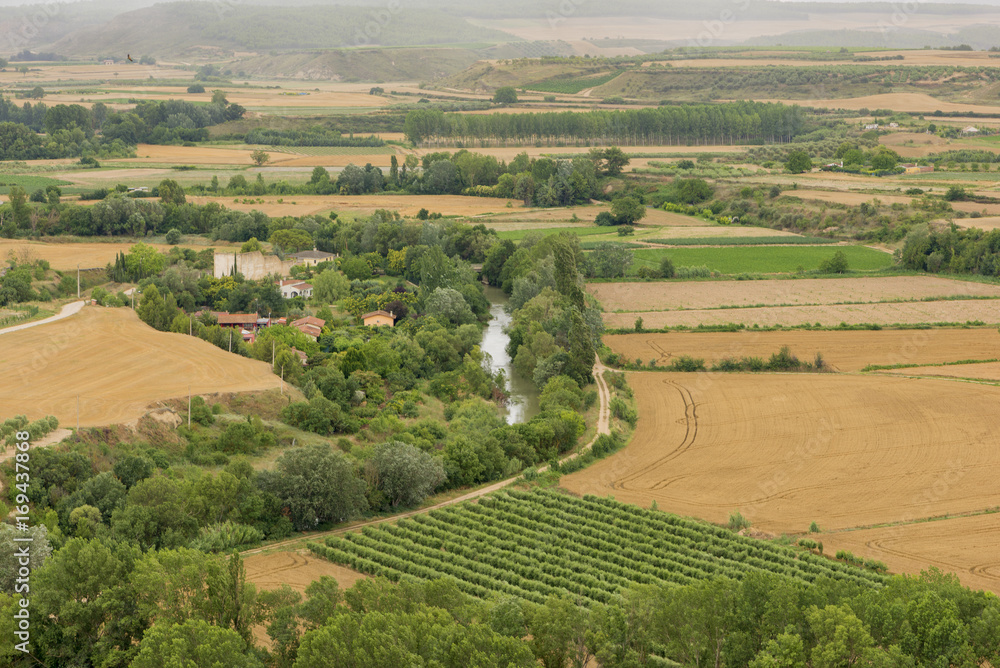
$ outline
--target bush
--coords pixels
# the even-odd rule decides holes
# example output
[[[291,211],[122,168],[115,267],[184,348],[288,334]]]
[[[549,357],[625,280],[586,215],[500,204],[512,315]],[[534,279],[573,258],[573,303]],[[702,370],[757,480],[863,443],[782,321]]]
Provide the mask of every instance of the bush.
[[[669,257],[664,256],[660,262],[660,273],[663,278],[674,278],[676,274],[676,271],[673,263]]]
[[[625,422],[634,427],[638,419],[637,411],[629,406],[627,402],[619,397],[615,397],[611,399],[609,407],[612,416]]]
[[[191,85],[187,88],[187,92],[191,94],[197,94],[204,93],[205,89],[203,85],[195,83]]]
[[[705,371],[705,366],[704,359],[690,357],[692,356],[683,355],[673,359],[667,368],[671,371],[690,372]]]
[[[678,278],[686,279],[697,278],[708,278],[712,276],[712,271],[706,266],[695,266],[693,267],[680,267],[676,269],[675,276]]]
[[[181,238],[181,232],[176,228],[172,228],[165,234],[166,243],[172,245],[176,245],[180,242]]]
[[[244,546],[257,544],[263,540],[264,536],[263,532],[254,527],[243,524],[227,521],[202,528],[197,538],[191,543],[190,547],[205,552],[221,552]]]
[[[846,255],[843,250],[838,250],[829,260],[825,260],[820,264],[819,271],[822,273],[831,273],[842,274],[847,272],[849,268],[848,260]]]
[[[734,511],[729,514],[728,527],[731,531],[737,532],[743,529],[749,528],[751,525],[750,521],[743,516],[739,511]]]

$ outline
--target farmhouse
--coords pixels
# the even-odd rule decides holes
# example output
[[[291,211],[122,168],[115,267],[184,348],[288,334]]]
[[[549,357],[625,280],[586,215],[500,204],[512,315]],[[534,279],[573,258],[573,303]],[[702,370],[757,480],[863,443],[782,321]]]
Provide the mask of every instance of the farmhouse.
[[[963,135],[964,134],[977,134],[981,131],[979,129],[973,126],[968,126],[962,130]]]
[[[305,297],[311,297],[313,288],[312,284],[296,279],[277,281],[275,284],[279,286],[283,298],[287,299],[300,296]]]
[[[365,326],[386,326],[393,327],[395,318],[394,313],[381,310],[377,310],[372,312],[364,314],[361,317]]]
[[[325,325],[325,321],[321,319],[313,317],[304,317],[292,322],[291,326],[296,328],[305,334],[315,339],[319,337],[322,332],[322,329]]]
[[[219,327],[239,327],[243,329],[255,329],[258,325],[258,313],[242,313],[212,312],[217,319]]]
[[[322,262],[335,259],[339,256],[335,254],[319,251],[315,248],[310,251],[305,251],[287,255],[287,257],[296,261],[294,263],[309,266],[315,266]]]
[[[933,172],[934,170],[933,166],[925,165],[918,165],[910,163],[900,165],[904,168],[906,174],[912,174]]]
[[[214,253],[214,261],[213,274],[215,278],[222,278],[238,273],[242,274],[247,280],[258,280],[274,275],[285,276],[289,274],[292,266],[300,264],[297,260],[291,259],[283,261],[275,255],[265,255],[258,251],[247,253]]]

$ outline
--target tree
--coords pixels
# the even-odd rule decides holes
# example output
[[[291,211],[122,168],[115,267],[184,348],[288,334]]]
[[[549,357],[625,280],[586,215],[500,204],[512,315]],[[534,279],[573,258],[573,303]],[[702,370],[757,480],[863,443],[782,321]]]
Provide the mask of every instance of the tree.
[[[211,102],[212,104],[227,105],[228,101],[225,94],[225,91],[217,89],[213,91]]]
[[[476,319],[469,305],[460,292],[451,288],[437,287],[427,298],[425,302],[425,312],[432,316],[439,316],[456,325],[474,323]]]
[[[611,214],[618,225],[624,224],[631,225],[645,217],[646,213],[646,208],[636,196],[623,196],[617,198],[612,201]]]
[[[0,593],[13,593],[20,564],[18,563],[17,548],[22,547],[24,543],[14,541],[14,539],[28,537],[32,538],[28,560],[31,571],[38,571],[53,552],[48,539],[48,531],[44,525],[33,525],[25,532],[20,531],[10,524],[2,523],[0,527]]]
[[[366,464],[365,469],[371,485],[383,494],[387,503],[391,506],[415,506],[445,481],[446,477],[442,461],[408,444],[396,441],[391,441],[376,446]]]
[[[314,241],[311,235],[307,231],[300,229],[279,229],[272,233],[268,241],[275,247],[279,248],[285,252],[298,252],[303,250],[310,249],[314,246]]]
[[[243,243],[240,249],[240,253],[260,252],[264,249],[261,244],[256,237],[252,237]]]
[[[177,245],[180,241],[182,236],[180,230],[176,228],[172,228],[166,233],[165,238],[167,244],[173,245]]]
[[[817,668],[829,668],[858,665],[875,643],[862,623],[847,606],[829,605],[821,609],[814,605],[804,613],[817,642],[811,653],[811,665]]]
[[[660,266],[660,273],[663,278],[674,278],[676,273],[674,265],[672,261],[669,257],[665,256],[661,259]]]
[[[610,242],[601,242],[591,255],[591,262],[594,269],[594,275],[601,278],[616,278],[623,277],[633,262],[633,252],[620,243]]]
[[[492,99],[493,103],[503,105],[505,106],[515,104],[519,101],[514,87],[501,87],[496,89]]]
[[[178,205],[184,204],[186,200],[183,189],[175,180],[169,179],[163,179],[158,186],[158,192],[162,202]]]
[[[148,325],[153,328],[165,331],[170,324],[166,320],[166,307],[163,299],[159,291],[155,285],[149,284],[145,290],[137,311],[139,318]]]
[[[788,158],[785,164],[785,168],[790,172],[794,174],[801,173],[811,170],[813,165],[809,155],[803,150],[795,150],[789,153]]]
[[[203,85],[199,83],[195,83],[187,87],[187,92],[190,94],[197,94],[204,93],[205,89]]]
[[[831,259],[821,261],[819,268],[820,272],[825,273],[833,273],[842,274],[847,272],[849,268],[847,256],[843,250],[837,250]]]
[[[262,166],[270,160],[270,155],[262,149],[257,149],[251,152],[251,159],[255,165]]]
[[[532,649],[545,668],[564,668],[569,661],[574,668],[584,668],[591,657],[585,638],[589,620],[589,612],[566,594],[560,597],[550,595],[543,606],[528,608],[528,632],[532,637],[530,643]]]
[[[333,451],[328,445],[317,444],[307,447],[288,450],[277,459],[276,471],[266,471],[258,474],[258,484],[264,491],[274,493],[288,513],[293,525],[300,530],[314,529],[318,524],[328,522],[342,522],[352,518],[368,508],[364,495],[365,485],[354,473],[354,467],[342,453]]]
[[[350,294],[350,280],[342,273],[333,269],[327,269],[314,276],[311,280],[313,287],[313,294],[315,298],[324,303],[331,304],[345,297]]]
[[[712,186],[703,179],[695,178],[688,178],[684,179],[677,179],[673,184],[673,188],[675,195],[677,201],[687,204],[697,204],[707,200],[712,197],[714,190]]]
[[[169,666],[188,666],[248,668],[262,668],[263,664],[254,655],[247,652],[247,643],[233,630],[216,626],[200,619],[189,619],[180,624],[157,623],[144,634],[137,656],[131,664],[131,668],[165,668]]]
[[[123,483],[126,488],[131,488],[142,480],[150,477],[155,469],[154,463],[148,458],[135,455],[126,455],[115,462],[113,469],[115,476]]]

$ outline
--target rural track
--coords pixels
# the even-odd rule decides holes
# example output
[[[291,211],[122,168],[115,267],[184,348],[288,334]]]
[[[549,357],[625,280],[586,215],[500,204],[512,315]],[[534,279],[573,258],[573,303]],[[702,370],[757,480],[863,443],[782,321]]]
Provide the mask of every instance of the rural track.
[[[324,537],[356,531],[365,527],[396,521],[467,501],[474,500],[509,486],[521,476],[514,476],[449,500],[423,508],[387,517],[357,523],[350,526],[316,533],[240,552],[241,556],[245,556],[297,545]],[[610,434],[610,392],[602,374],[608,370],[595,355],[594,376],[597,384],[600,404],[598,414],[597,429],[594,437],[578,451],[561,459],[560,463],[570,461],[591,448],[599,436]],[[550,468],[546,465],[538,469],[540,474],[546,471]]]
[[[85,302],[81,300],[64,305],[58,314],[49,317],[38,321],[12,326],[6,328],[0,329],[0,335],[22,330],[60,320],[76,314],[84,307]]]

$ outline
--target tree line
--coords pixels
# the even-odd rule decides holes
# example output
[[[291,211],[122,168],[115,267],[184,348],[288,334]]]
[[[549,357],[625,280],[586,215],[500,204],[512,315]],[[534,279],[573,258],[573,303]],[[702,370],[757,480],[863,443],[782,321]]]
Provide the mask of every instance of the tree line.
[[[494,144],[575,141],[583,141],[610,144],[650,144],[655,145],[694,142],[721,144],[788,141],[803,130],[804,118],[800,108],[773,103],[739,102],[714,105],[689,105],[618,111],[559,112],[514,114],[446,114],[438,110],[416,110],[409,112],[403,125],[407,138],[415,144],[476,143],[486,142]]]

